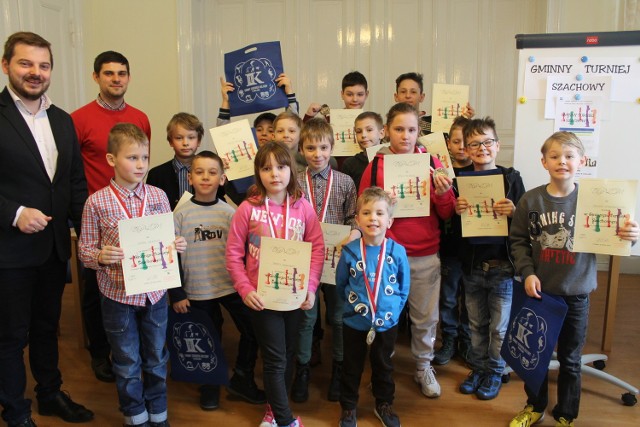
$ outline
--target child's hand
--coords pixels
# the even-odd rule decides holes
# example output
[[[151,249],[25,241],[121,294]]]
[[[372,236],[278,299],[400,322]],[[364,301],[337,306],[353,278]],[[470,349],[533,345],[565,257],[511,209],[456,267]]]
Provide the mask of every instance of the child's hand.
[[[222,99],[222,103],[221,108],[225,108],[228,109],[229,107],[229,97],[228,93],[233,91],[235,90],[233,84],[230,82],[225,82],[224,77],[220,77],[220,83]]]
[[[182,236],[178,236],[174,242],[174,248],[175,246],[177,252],[179,253],[183,253],[186,249],[187,247],[187,243],[186,239]]]
[[[288,95],[293,93],[292,84],[290,79],[285,73],[281,73],[275,80],[276,83],[278,87],[283,87],[286,95],[287,94]]]
[[[636,221],[627,219],[624,224],[619,230],[618,235],[621,239],[630,241],[635,243],[638,239],[640,232],[639,224]]]
[[[311,103],[308,108],[305,114],[311,117],[315,117],[320,111],[322,107],[322,105],[318,103]]]
[[[179,301],[172,304],[172,306],[175,312],[183,314],[188,312],[188,308],[190,307],[190,303],[188,299],[184,299],[184,300]]]
[[[541,295],[539,293],[541,290],[541,283],[539,279],[536,275],[529,275],[525,280],[524,286],[526,294],[530,297],[541,299]]]
[[[468,119],[470,119],[475,116],[475,111],[468,101],[467,103],[463,110],[462,116]]]
[[[433,178],[436,194],[437,195],[442,195],[449,191],[453,182],[453,180],[447,176],[440,174],[433,174]]]
[[[310,310],[314,305],[316,296],[315,293],[309,292],[308,291],[307,296],[305,302],[302,303],[300,307],[303,310]]]
[[[505,198],[500,200],[499,200],[494,203],[493,208],[497,213],[501,215],[505,215],[511,218],[515,211],[516,207],[510,199]]]
[[[124,259],[124,252],[122,248],[113,246],[103,246],[98,255],[98,264],[108,265],[116,263]]]
[[[264,305],[262,300],[261,299],[258,295],[256,291],[252,291],[247,294],[243,300],[243,301],[246,305],[253,310],[257,311],[261,311],[264,309]]]
[[[468,209],[469,205],[467,199],[463,197],[458,197],[456,200],[456,205],[455,209],[457,214],[460,215]]]

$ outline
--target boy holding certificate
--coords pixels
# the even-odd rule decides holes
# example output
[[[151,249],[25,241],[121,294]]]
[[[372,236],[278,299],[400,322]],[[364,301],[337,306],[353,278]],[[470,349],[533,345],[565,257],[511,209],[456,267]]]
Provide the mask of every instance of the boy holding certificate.
[[[398,331],[398,322],[409,293],[410,275],[409,262],[404,247],[384,235],[393,222],[392,215],[391,198],[380,187],[372,187],[363,191],[358,199],[356,221],[362,232],[362,238],[351,242],[343,248],[336,272],[336,287],[339,305],[337,309],[343,317],[344,325],[343,341],[345,352],[340,387],[340,401],[342,412],[339,427],[353,427],[357,426],[356,413],[359,387],[368,345],[372,374],[372,391],[376,401],[375,414],[386,427],[400,427],[400,420],[392,409],[395,387],[392,375],[393,367],[391,360]]]
[[[101,299],[104,327],[112,349],[112,358],[120,409],[124,416],[124,426],[140,426],[163,427],[170,426],[167,420],[166,365],[168,354],[165,345],[167,318],[166,290],[159,290],[133,295],[126,295],[122,264],[124,252],[120,245],[118,221],[137,217],[171,213],[168,199],[163,191],[142,182],[148,170],[149,154],[149,141],[141,129],[132,124],[120,123],[111,128],[107,148],[107,161],[114,169],[115,177],[108,186],[91,195],[85,204],[79,246],[79,257],[86,266],[96,270]],[[183,237],[177,237],[174,243],[177,252],[184,252],[188,243]]]
[[[169,290],[173,309],[178,313],[187,313],[190,307],[203,310],[211,319],[217,333],[221,338],[223,321],[221,306],[225,308],[239,331],[238,354],[233,375],[227,388],[230,394],[237,396],[251,403],[258,404],[266,403],[265,393],[257,387],[254,381],[254,370],[257,358],[258,346],[251,323],[249,310],[244,304],[235,289],[225,266],[225,251],[231,220],[235,210],[217,196],[218,189],[226,180],[221,159],[217,154],[206,150],[197,154],[193,160],[189,174],[189,182],[193,187],[195,195],[188,201],[180,205],[174,212],[175,233],[186,236],[191,243],[180,259],[184,274],[183,287]],[[216,384],[205,384],[200,389],[200,405],[203,410],[216,410],[219,406],[220,386]]]
[[[455,214],[455,198],[452,188],[452,179],[443,174],[441,161],[430,155],[431,172],[425,171],[429,179],[424,181],[428,191],[430,216],[396,218],[394,226],[387,230],[387,235],[404,246],[409,258],[412,285],[407,304],[411,321],[411,348],[416,364],[413,377],[426,397],[435,398],[441,395],[441,387],[437,380],[431,362],[434,356],[434,347],[438,317],[438,305],[440,290],[440,261],[438,253],[440,240],[439,220],[449,218]],[[388,111],[385,132],[389,137],[390,146],[381,149],[362,175],[359,191],[361,193],[367,188],[373,186],[385,187],[385,162],[393,162],[393,157],[400,154],[418,154],[424,152],[424,147],[417,146],[419,127],[418,111],[407,103],[397,103]]]
[[[576,213],[578,186],[575,182],[575,173],[585,162],[584,147],[576,135],[570,132],[556,132],[545,141],[541,149],[543,167],[549,172],[550,182],[527,192],[518,203],[510,234],[511,250],[517,273],[521,275],[526,293],[529,297],[541,299],[540,291],[559,296],[566,302],[568,310],[560,330],[557,347],[557,358],[560,364],[557,385],[557,403],[552,412],[557,426],[573,426],[579,410],[581,383],[581,354],[586,338],[589,307],[589,294],[597,287],[596,256],[592,253],[572,252],[574,231],[577,222]],[[526,386],[527,402],[525,407],[510,423],[510,427],[527,427],[542,421],[548,401],[548,375],[537,393]],[[640,230],[637,222],[627,218],[618,230],[618,238],[636,243]]]
[[[480,237],[463,237],[460,248],[466,304],[471,332],[471,342],[472,348],[470,364],[472,371],[459,387],[460,392],[464,394],[475,394],[480,400],[490,400],[498,395],[501,385],[501,379],[505,364],[500,352],[508,324],[511,305],[514,270],[509,254],[507,237],[494,236]],[[500,145],[493,120],[489,117],[482,119],[474,119],[465,125],[463,133],[465,148],[472,161],[475,175],[496,174],[503,177],[505,197],[494,202],[490,208],[498,215],[512,218],[518,201],[524,193],[524,186],[519,172],[512,168],[504,168],[496,165],[495,161]],[[460,215],[473,208],[465,197],[459,196],[456,203],[456,212]]]
[[[307,164],[306,170],[297,173],[297,180],[303,192],[309,201],[321,223],[351,225],[351,232],[342,237],[350,241],[361,236],[355,225],[356,189],[352,179],[347,175],[333,169],[329,164],[334,145],[334,139],[331,125],[323,119],[315,118],[306,123],[301,132],[299,149]],[[310,363],[312,352],[313,329],[318,315],[318,302],[313,309],[304,312],[304,316],[300,329],[297,356],[297,370],[291,393],[292,400],[299,403],[307,401],[309,395],[308,390],[310,375]],[[332,326],[333,336],[332,350],[333,360],[332,374],[327,398],[331,401],[338,401],[340,390],[339,383],[343,357],[342,340],[342,317],[337,307],[335,285],[322,283],[328,316]]]

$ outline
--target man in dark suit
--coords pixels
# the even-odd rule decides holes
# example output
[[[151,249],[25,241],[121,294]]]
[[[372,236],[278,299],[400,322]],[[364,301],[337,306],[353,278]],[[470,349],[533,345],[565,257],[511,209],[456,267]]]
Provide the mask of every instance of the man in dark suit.
[[[93,413],[70,399],[68,394],[60,390],[62,380],[58,365],[57,329],[60,316],[62,296],[66,280],[66,268],[70,253],[69,218],[79,230],[83,204],[87,196],[86,182],[75,132],[70,116],[52,104],[46,93],[49,86],[53,61],[49,42],[35,33],[19,32],[10,36],[5,44],[1,70],[8,76],[9,84],[0,94],[0,404],[3,408],[2,417],[10,426],[28,427],[36,425],[31,418],[31,401],[25,398],[26,372],[23,353],[28,344],[31,371],[37,384],[35,388],[39,415],[56,415],[68,422],[85,422],[93,419]]]

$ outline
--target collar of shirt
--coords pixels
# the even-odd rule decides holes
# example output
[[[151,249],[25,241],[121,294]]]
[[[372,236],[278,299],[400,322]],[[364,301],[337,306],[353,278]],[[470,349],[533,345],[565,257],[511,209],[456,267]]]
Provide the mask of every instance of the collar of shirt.
[[[121,111],[125,109],[126,108],[126,104],[124,100],[122,102],[119,106],[115,107],[104,101],[101,97],[99,93],[95,101],[103,108],[112,111]]]
[[[130,190],[116,183],[115,179],[111,179],[111,184],[113,184],[113,188],[117,191],[118,194],[123,200],[130,197],[135,196],[139,199],[143,201],[145,193],[144,188],[144,183],[140,183],[133,189],[135,190]]]
[[[20,97],[12,90],[10,86],[7,86],[10,95],[14,101],[18,109],[30,115],[34,115],[29,111]],[[40,103],[39,112],[46,110],[53,104],[50,99],[46,93],[40,97]]]
[[[331,169],[331,167],[329,164],[326,168],[321,171],[317,172],[312,172],[311,174],[312,178],[318,177],[318,176],[323,178],[324,180],[328,180],[329,173]]]
[[[181,171],[181,170],[185,170],[188,172],[190,167],[182,163],[174,156],[172,163],[174,170],[177,173]]]

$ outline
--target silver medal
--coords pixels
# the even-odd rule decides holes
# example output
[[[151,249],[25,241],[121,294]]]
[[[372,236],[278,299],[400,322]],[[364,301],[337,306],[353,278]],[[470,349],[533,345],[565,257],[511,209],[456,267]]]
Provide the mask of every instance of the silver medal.
[[[376,334],[375,329],[372,327],[368,333],[367,332],[366,341],[367,345],[371,345],[373,342],[375,338]]]

